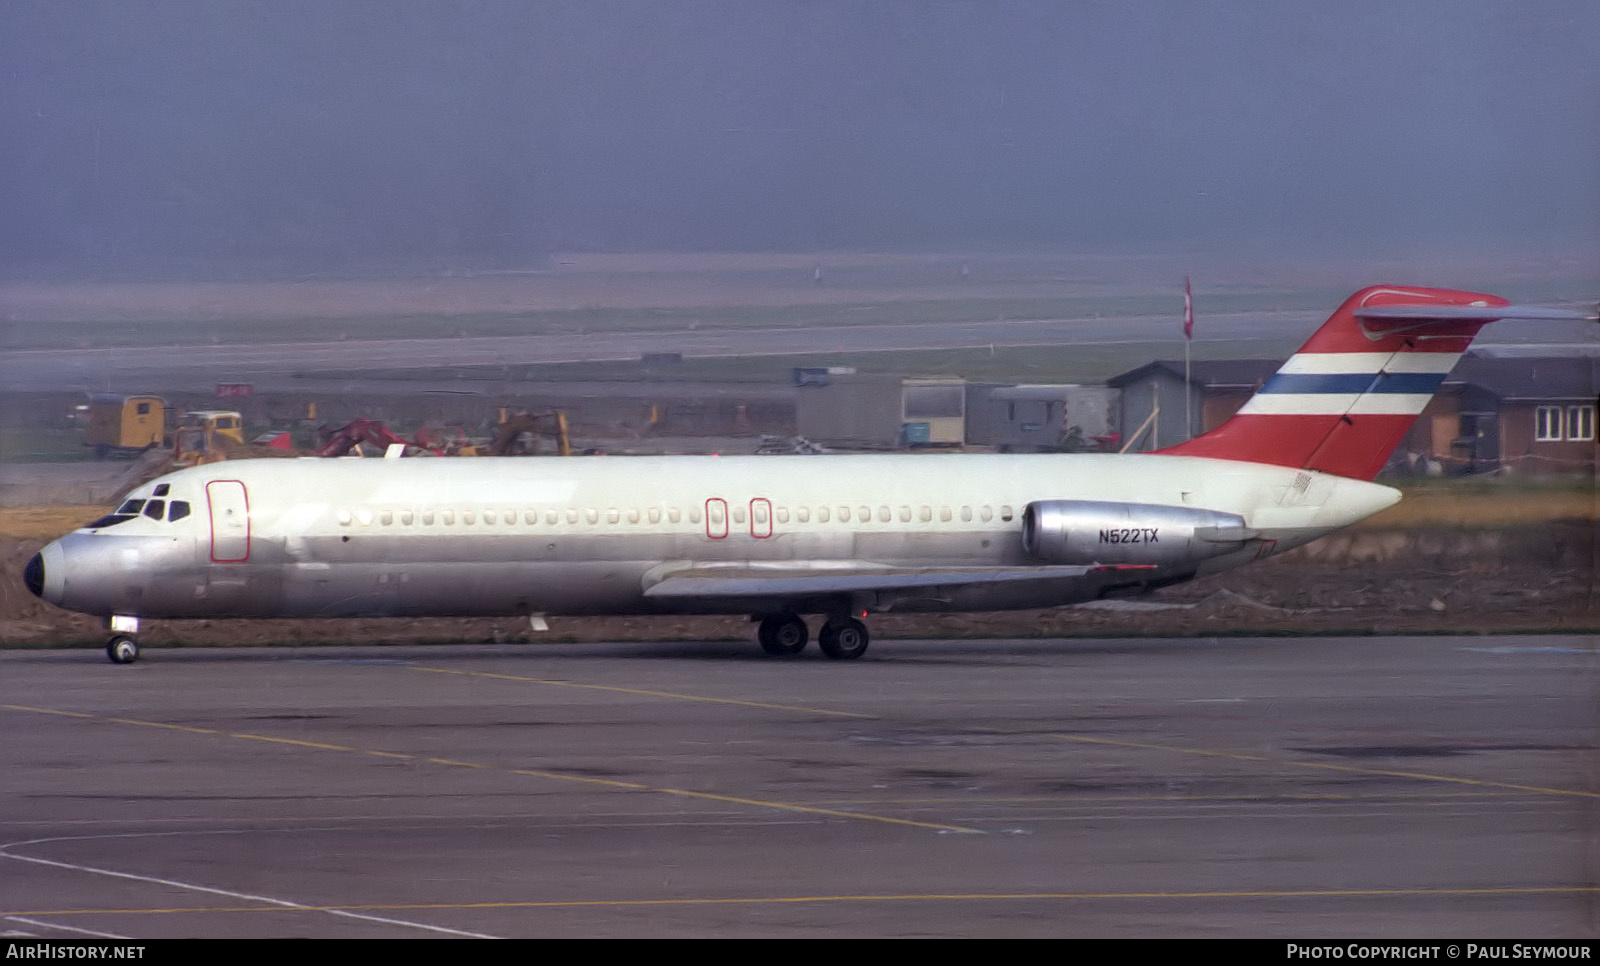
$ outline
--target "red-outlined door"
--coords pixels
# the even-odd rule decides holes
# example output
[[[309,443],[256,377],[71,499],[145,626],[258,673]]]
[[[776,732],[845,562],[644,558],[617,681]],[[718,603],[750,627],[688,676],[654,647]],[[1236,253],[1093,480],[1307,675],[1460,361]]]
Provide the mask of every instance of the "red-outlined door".
[[[770,501],[765,498],[755,498],[750,501],[750,534],[753,538],[760,539],[770,538],[773,532],[772,525],[772,519],[773,513]]]
[[[729,515],[726,501],[720,498],[708,498],[705,504],[706,514],[705,523],[707,536],[711,539],[724,539],[729,535],[728,524]]]
[[[250,530],[248,497],[244,483],[236,480],[216,480],[206,484],[211,531],[210,560],[220,563],[247,562],[250,551]]]

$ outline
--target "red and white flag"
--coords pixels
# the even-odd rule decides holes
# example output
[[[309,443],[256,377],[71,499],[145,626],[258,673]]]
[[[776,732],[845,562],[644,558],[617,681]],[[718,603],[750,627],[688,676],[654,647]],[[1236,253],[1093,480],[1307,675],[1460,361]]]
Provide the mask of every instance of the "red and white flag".
[[[1191,339],[1194,319],[1193,314],[1192,294],[1189,276],[1185,277],[1184,314],[1184,333],[1186,340]]]

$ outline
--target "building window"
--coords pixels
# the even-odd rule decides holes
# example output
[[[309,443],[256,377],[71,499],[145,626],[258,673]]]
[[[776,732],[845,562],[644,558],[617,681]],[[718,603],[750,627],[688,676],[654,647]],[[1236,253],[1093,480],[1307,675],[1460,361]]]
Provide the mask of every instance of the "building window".
[[[1541,406],[1536,408],[1535,433],[1535,441],[1558,441],[1562,439],[1562,408],[1557,406]]]
[[[1570,440],[1586,441],[1595,439],[1594,426],[1595,406],[1584,405],[1567,407],[1566,438]]]
[[[903,413],[905,419],[918,419],[960,417],[964,415],[964,404],[965,388],[961,385],[925,385],[921,386],[905,386],[903,392]]]

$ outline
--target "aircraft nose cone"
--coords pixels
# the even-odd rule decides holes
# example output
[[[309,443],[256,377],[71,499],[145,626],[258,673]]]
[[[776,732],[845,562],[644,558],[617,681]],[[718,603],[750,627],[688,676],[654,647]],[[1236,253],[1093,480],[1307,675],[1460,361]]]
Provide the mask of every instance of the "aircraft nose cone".
[[[26,587],[33,595],[42,597],[43,593],[45,573],[45,567],[42,554],[37,553],[30,558],[23,571],[23,580]]]

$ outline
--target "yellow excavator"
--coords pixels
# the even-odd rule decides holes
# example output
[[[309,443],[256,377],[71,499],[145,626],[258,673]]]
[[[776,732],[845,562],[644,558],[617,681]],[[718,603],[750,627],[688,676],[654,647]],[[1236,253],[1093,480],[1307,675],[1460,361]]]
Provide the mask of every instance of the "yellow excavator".
[[[572,452],[566,415],[562,410],[534,413],[522,412],[502,414],[502,418],[488,447],[488,454],[498,456],[538,454],[540,437],[553,439],[561,456],[570,456]]]

